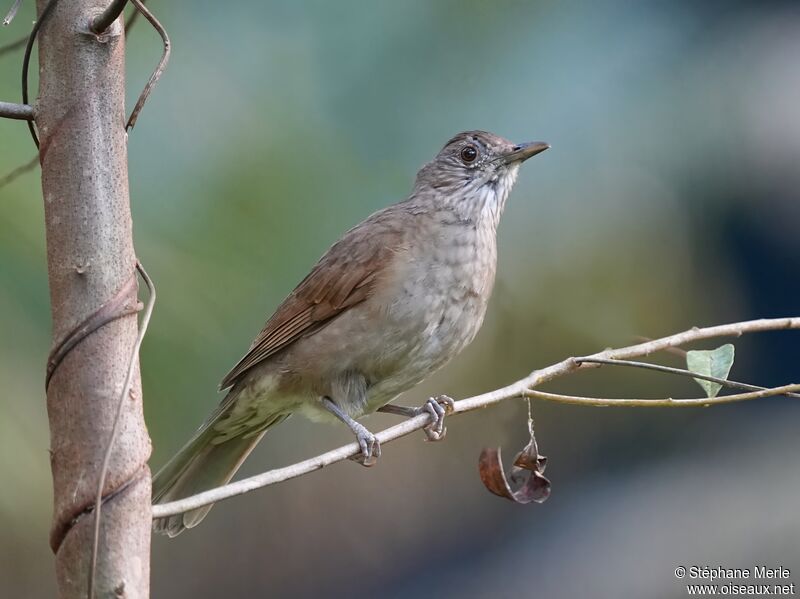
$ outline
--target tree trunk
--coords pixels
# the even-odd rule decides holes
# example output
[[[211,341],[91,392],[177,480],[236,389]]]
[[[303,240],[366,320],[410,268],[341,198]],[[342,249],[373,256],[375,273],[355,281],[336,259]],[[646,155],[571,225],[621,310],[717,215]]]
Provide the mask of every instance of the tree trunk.
[[[56,570],[61,598],[86,597],[93,532],[93,506],[104,455],[137,332],[135,266],[128,186],[124,97],[124,34],[119,20],[101,38],[89,33],[89,20],[107,6],[109,0],[61,0],[39,32],[40,94],[36,107],[36,122],[41,141],[40,154],[46,222],[47,254],[52,310],[54,352],[51,356],[47,402],[51,436],[51,459],[54,487],[54,513],[50,543],[56,557]],[[147,464],[151,445],[143,420],[141,386],[137,363],[130,394],[126,397],[103,491],[104,498],[95,585],[95,596],[141,598],[149,595],[150,473]],[[82,324],[99,312],[106,322],[83,337]],[[79,340],[70,350],[64,339]],[[48,0],[38,0],[40,14]]]

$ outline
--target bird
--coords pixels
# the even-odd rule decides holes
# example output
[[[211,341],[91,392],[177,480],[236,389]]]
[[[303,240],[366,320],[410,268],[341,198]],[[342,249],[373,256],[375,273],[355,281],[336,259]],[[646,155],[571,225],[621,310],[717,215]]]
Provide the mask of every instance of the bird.
[[[424,431],[430,440],[440,440],[445,435],[444,418],[454,404],[448,396],[433,397],[417,408],[396,405],[390,402],[448,362],[473,340],[482,324],[495,279],[497,256],[496,229],[523,161],[551,147],[545,142],[514,143],[490,132],[474,130],[454,135],[431,161],[418,170],[412,193],[404,200],[373,213],[334,243],[267,321],[249,349],[221,382],[220,389],[228,394],[186,445],[153,476],[153,503],[165,503],[228,483],[267,430],[297,413],[318,421],[340,421],[349,427],[361,448],[357,460],[369,467],[381,456],[379,440],[357,419],[377,411],[412,417],[425,412],[432,416]],[[212,506],[207,506],[154,521],[154,530],[172,537],[200,523]]]

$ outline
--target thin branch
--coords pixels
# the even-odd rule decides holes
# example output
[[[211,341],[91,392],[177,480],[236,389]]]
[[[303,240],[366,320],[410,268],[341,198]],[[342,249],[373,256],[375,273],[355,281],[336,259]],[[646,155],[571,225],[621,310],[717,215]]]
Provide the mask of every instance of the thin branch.
[[[8,26],[13,20],[16,15],[21,4],[23,0],[15,0],[11,8],[2,22],[3,26]]]
[[[526,377],[502,388],[470,398],[455,402],[453,414],[464,413],[485,408],[505,400],[527,396],[534,387],[584,368],[579,362],[588,358],[623,359],[642,356],[699,340],[773,330],[800,329],[800,316],[791,318],[763,319],[702,328],[694,328],[671,336],[617,349],[610,349],[582,358],[568,358],[550,366],[535,371]],[[172,516],[261,488],[295,478],[356,455],[360,452],[359,444],[354,442],[323,454],[289,466],[273,470],[178,500],[153,506],[152,515],[154,519]],[[430,423],[431,415],[424,413],[377,433],[377,437],[382,446],[421,429]],[[664,405],[672,407],[680,403],[676,400]],[[708,404],[706,399],[700,406]]]
[[[28,35],[24,36],[14,41],[0,47],[0,56],[12,52],[25,46],[28,40]]]
[[[588,358],[576,358],[576,362],[580,364],[594,364],[617,365],[633,367],[680,375],[691,378],[704,380],[716,383],[726,387],[742,389],[752,391],[760,391],[768,389],[761,386],[748,384],[694,372],[689,370],[671,367],[645,362],[587,357]],[[796,398],[800,398],[800,394],[794,393],[788,393],[785,395]]]
[[[27,104],[21,104],[5,102],[0,101],[0,117],[5,118],[19,120],[25,120],[30,121],[34,119],[34,114],[33,107]]]
[[[126,131],[134,127],[139,115],[153,88],[161,76],[168,62],[171,50],[171,43],[167,33],[163,26],[147,8],[141,0],[131,0],[138,12],[142,14],[150,23],[162,38],[163,44],[163,49],[162,56],[157,66],[140,95],[126,125]]]
[[[102,13],[98,15],[91,21],[90,28],[93,33],[99,35],[105,32],[119,17],[122,13],[128,0],[112,0],[110,5]]]
[[[140,13],[136,8],[126,20],[125,27],[125,33],[127,37],[131,29],[134,25]],[[142,4],[145,4],[144,0],[142,0]]]
[[[144,281],[148,289],[148,300],[142,318],[140,328],[130,355],[127,372],[118,402],[110,436],[105,451],[99,477],[94,508],[94,528],[88,584],[88,599],[93,599],[100,533],[101,511],[103,499],[103,491],[115,439],[117,435],[125,400],[130,390],[140,348],[149,324],[156,298],[155,286],[141,263],[137,261],[136,268]]]
[[[24,174],[35,168],[39,161],[39,157],[37,153],[34,157],[24,164],[16,168],[4,176],[0,178],[0,190]]]
[[[664,351],[678,356],[685,359],[688,352],[685,350],[678,348],[666,348]],[[652,338],[638,335],[633,338],[638,342],[645,342],[652,341]]]
[[[527,397],[560,403],[577,405],[601,407],[704,407],[774,396],[785,395],[798,396],[790,392],[800,390],[800,384],[791,384],[778,387],[743,393],[710,398],[676,399],[672,398],[660,399],[631,399],[601,398],[577,396],[549,393],[531,389],[523,393]]]

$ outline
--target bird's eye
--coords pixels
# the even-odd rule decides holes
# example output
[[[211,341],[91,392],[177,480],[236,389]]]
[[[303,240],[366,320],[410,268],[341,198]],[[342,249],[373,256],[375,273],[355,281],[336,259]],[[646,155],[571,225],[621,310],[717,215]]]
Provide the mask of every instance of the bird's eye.
[[[476,159],[478,155],[478,151],[474,145],[467,145],[461,150],[460,155],[461,159],[466,163],[471,163]]]

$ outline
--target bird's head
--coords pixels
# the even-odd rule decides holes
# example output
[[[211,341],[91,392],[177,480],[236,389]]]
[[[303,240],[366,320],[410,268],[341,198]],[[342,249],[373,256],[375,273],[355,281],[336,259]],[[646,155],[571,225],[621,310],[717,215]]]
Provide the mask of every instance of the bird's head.
[[[473,220],[482,215],[491,216],[496,222],[502,212],[507,197],[516,180],[520,165],[529,158],[549,148],[549,144],[542,142],[533,142],[517,144],[491,133],[483,131],[467,131],[456,135],[449,140],[433,160],[422,167],[417,176],[414,195],[424,194],[438,204],[456,211],[461,218]]]

